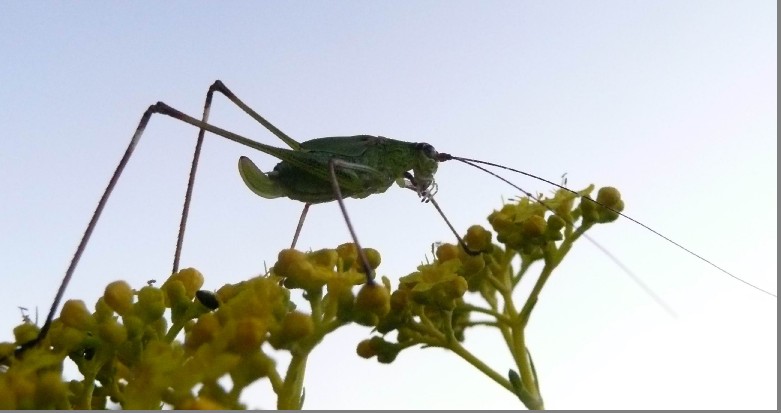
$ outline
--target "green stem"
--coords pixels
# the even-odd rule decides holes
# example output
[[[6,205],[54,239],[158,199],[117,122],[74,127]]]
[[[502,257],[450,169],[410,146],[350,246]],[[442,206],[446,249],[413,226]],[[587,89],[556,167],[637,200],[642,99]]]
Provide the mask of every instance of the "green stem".
[[[512,283],[513,289],[520,282],[522,278],[528,270],[533,262],[533,261],[529,260],[525,260],[521,259],[521,265],[518,272],[517,273],[513,278]]]
[[[496,290],[503,294],[508,291],[508,289],[505,283],[501,283],[503,282],[490,274],[486,274],[485,277],[491,284]]]
[[[504,304],[504,312],[505,316],[513,320],[507,329],[503,329],[503,335],[513,358],[520,371],[522,380],[526,383],[527,378],[524,374],[525,357],[523,357],[525,347],[523,335],[524,325],[518,322],[519,318],[517,309],[515,307],[511,291],[502,293]]]
[[[444,343],[448,343],[448,337],[439,330],[430,319],[426,314],[420,314],[421,324],[422,327],[425,327],[425,333],[427,333],[431,336],[439,340],[440,340]]]
[[[308,352],[294,353],[289,366],[280,393],[278,393],[277,408],[280,410],[301,410],[301,401],[306,365],[309,353]]]
[[[91,404],[95,383],[96,373],[91,372],[85,376],[84,381],[84,387],[80,399],[78,403],[77,408],[82,409],[91,409]]]
[[[308,299],[310,303],[311,312],[311,316],[313,321],[316,326],[323,322],[322,299],[322,289],[320,289],[315,292],[308,292]]]
[[[165,337],[165,341],[168,343],[172,343],[184,326],[186,322],[180,322],[182,323],[177,323],[172,325]]]
[[[483,326],[490,327],[499,328],[499,323],[495,322],[485,321],[476,321],[474,322],[470,322],[464,323],[462,324],[466,327],[470,327]]]
[[[283,382],[275,371],[268,376],[278,397],[276,406],[280,410],[298,410],[302,408],[303,385],[308,357],[311,352],[322,339],[329,333],[346,324],[338,320],[324,321],[320,309],[321,296],[311,297],[313,315],[317,314],[316,331],[309,337],[298,344],[291,352],[292,357]]]
[[[498,324],[505,324],[510,325],[511,321],[508,317],[494,310],[490,309],[483,308],[475,305],[469,304],[463,304],[458,307],[465,310],[472,311],[485,314],[492,316],[497,320]]]
[[[522,328],[527,325],[530,315],[538,300],[541,291],[554,270],[562,260],[571,247],[575,238],[568,238],[564,240],[559,248],[556,248],[554,243],[551,242],[546,245],[544,251],[545,265],[526,302],[520,313],[519,318]]]
[[[528,396],[524,398],[524,402],[529,409],[540,410],[542,405],[541,398],[537,391],[538,386],[536,382],[536,378],[531,365],[526,349],[524,327],[515,326],[513,329],[513,340],[516,346],[511,350],[515,358],[521,379],[522,385]],[[530,406],[530,401],[533,406]]]
[[[268,376],[269,380],[272,386],[272,390],[278,395],[282,390],[284,383],[282,379],[276,369],[277,368],[273,368],[269,371]]]
[[[501,386],[514,393],[513,388],[509,380],[489,367],[478,358],[476,357],[462,346],[456,341],[448,344],[446,347],[494,381]]]

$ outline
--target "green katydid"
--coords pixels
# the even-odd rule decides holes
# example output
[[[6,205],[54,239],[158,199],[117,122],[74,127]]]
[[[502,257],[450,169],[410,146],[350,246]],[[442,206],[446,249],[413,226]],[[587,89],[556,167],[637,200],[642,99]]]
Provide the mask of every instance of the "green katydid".
[[[270,199],[284,197],[305,203],[296,229],[291,248],[295,246],[309,208],[312,204],[337,201],[339,205],[365,271],[368,283],[373,283],[373,272],[357,238],[343,202],[344,197],[361,198],[385,192],[395,183],[404,188],[413,190],[425,202],[429,202],[436,208],[467,253],[479,254],[469,250],[433,198],[437,188],[434,177],[440,162],[455,160],[465,163],[492,175],[539,202],[539,198],[479,164],[495,167],[528,176],[579,196],[577,192],[549,180],[512,168],[494,163],[437,152],[431,144],[406,142],[378,136],[363,135],[319,138],[303,142],[294,140],[254,111],[218,80],[208,89],[202,119],[196,119],[160,102],[149,107],[144,113],[90,220],[60,285],[52,305],[37,338],[21,346],[20,352],[37,344],[46,336],[63,295],[110,195],[153,114],[163,114],[200,128],[189,178],[174,257],[172,273],[177,272],[199,156],[206,131],[273,156],[281,160],[271,172],[264,173],[247,157],[239,158],[239,171],[246,185],[259,196]],[[218,91],[284,142],[290,149],[263,144],[209,124],[208,119],[214,93]],[[731,277],[766,294],[776,297],[773,293],[747,282],[637,220],[586,196],[585,198],[637,224]],[[664,306],[625,266],[586,234],[588,239],[620,266],[656,300]]]

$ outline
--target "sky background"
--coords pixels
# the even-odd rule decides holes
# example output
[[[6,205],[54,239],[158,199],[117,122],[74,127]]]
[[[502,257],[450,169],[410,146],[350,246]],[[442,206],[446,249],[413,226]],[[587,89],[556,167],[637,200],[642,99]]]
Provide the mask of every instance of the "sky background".
[[[19,306],[38,309],[42,320],[91,213],[144,110],[158,99],[199,118],[207,87],[218,78],[275,125],[297,140],[339,135],[370,134],[430,143],[441,151],[505,164],[557,181],[566,172],[570,188],[611,185],[621,189],[628,214],[753,283],[776,293],[777,250],[777,9],[774,1],[731,2],[707,1],[413,2],[4,2],[0,8],[0,235],[0,340],[10,340],[12,327],[20,322]],[[585,240],[578,243],[544,290],[527,331],[547,407],[560,409],[735,408],[777,409],[777,300],[737,282],[625,219],[589,233],[636,273],[679,314],[674,319],[639,289],[620,269]],[[140,288],[148,279],[164,280],[169,270],[196,129],[165,117],[154,117],[106,210],[65,296],[93,303],[108,282],[121,278]],[[357,358],[353,348],[369,331],[351,325],[328,337],[309,359],[305,407],[323,409],[464,409],[519,408],[518,400],[454,356],[436,349],[406,351],[391,366]],[[181,264],[202,270],[209,290],[260,274],[290,242],[302,204],[287,199],[263,200],[244,188],[235,163],[244,154],[269,171],[277,160],[210,134],[205,145]],[[379,273],[396,282],[427,258],[431,243],[453,239],[434,209],[395,186],[385,194],[346,203],[362,243],[383,253]],[[438,201],[461,233],[471,224],[487,224],[485,217],[505,199],[520,195],[510,187],[462,164],[440,165]],[[334,247],[350,239],[336,204],[313,206],[298,244],[302,249]],[[283,144],[220,96],[215,99],[211,122],[267,144]],[[511,362],[493,331],[474,330],[465,344],[498,371],[506,371]],[[244,399],[253,408],[273,408],[266,381]],[[510,178],[529,191],[550,192],[550,186],[518,176]]]

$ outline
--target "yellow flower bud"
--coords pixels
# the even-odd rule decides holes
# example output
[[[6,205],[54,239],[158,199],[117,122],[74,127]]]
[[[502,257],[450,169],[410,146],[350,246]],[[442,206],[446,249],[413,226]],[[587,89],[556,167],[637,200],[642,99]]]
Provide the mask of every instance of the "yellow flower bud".
[[[236,322],[236,327],[232,344],[233,350],[242,353],[257,351],[262,343],[265,339],[268,327],[257,318],[244,318]]]
[[[171,281],[176,280],[181,281],[185,288],[187,296],[191,299],[195,296],[195,294],[202,286],[204,282],[204,277],[199,271],[193,268],[187,268],[181,270],[169,278],[166,282],[166,284]]]
[[[116,281],[107,285],[105,289],[103,298],[108,305],[116,312],[121,315],[125,315],[131,308],[133,301],[133,290],[127,282],[123,281]]]
[[[547,223],[547,225],[548,229],[554,231],[558,231],[563,228],[566,224],[566,221],[564,219],[557,215],[552,215],[548,218]]]
[[[67,326],[83,331],[87,331],[95,325],[95,321],[91,313],[87,309],[85,303],[81,300],[67,300],[63,306],[60,317],[61,321]]]
[[[465,278],[458,276],[449,281],[446,285],[446,291],[451,298],[460,298],[464,295],[468,288],[468,284]]]
[[[337,263],[339,257],[337,251],[333,249],[322,249],[308,254],[309,261],[316,265],[330,269],[334,269]]]
[[[364,248],[363,250],[366,257],[371,268],[374,269],[378,268],[381,262],[381,257],[378,251],[372,248]],[[361,265],[360,271],[364,272],[362,267]]]
[[[491,225],[495,231],[499,232],[503,232],[511,230],[513,222],[512,215],[511,211],[512,207],[511,205],[505,205],[501,211],[494,211],[488,216],[488,220]]]
[[[616,189],[612,187],[602,187],[598,192],[597,201],[608,208],[599,208],[599,222],[604,223],[611,222],[615,220],[621,215],[617,214],[624,209],[624,203],[620,196],[620,192]]]
[[[4,342],[0,342],[0,359],[4,359],[11,356],[14,352],[18,346],[14,343]],[[0,387],[2,387],[1,384]]]
[[[69,326],[61,325],[62,326],[58,329],[51,328],[50,337],[53,347],[57,350],[61,350],[69,353],[79,348],[86,337],[86,332]]]
[[[314,325],[313,321],[309,315],[296,311],[286,314],[282,322],[282,326],[283,334],[291,341],[295,341],[303,338],[313,333],[314,329]]]
[[[463,239],[467,246],[472,251],[485,251],[489,249],[491,245],[492,233],[481,226],[477,225],[473,225],[467,230],[467,234]]]
[[[459,254],[459,247],[453,244],[447,243],[439,246],[436,251],[436,256],[438,261],[443,262],[452,259],[458,258]]]
[[[547,223],[543,217],[538,215],[533,215],[523,221],[522,226],[522,230],[523,235],[532,238],[541,236],[545,231]]]
[[[101,339],[113,345],[118,345],[126,341],[128,336],[126,328],[115,320],[107,320],[99,324],[98,329],[98,333]]]
[[[186,337],[186,345],[191,348],[199,347],[201,344],[209,342],[220,332],[220,324],[217,316],[213,313],[207,313],[200,316],[189,332]]]
[[[270,344],[276,349],[289,348],[290,345],[299,340],[306,337],[314,332],[314,324],[310,316],[297,311],[293,311],[285,315],[279,328],[273,330],[269,340]]]
[[[358,292],[355,305],[357,310],[367,312],[375,315],[378,317],[384,317],[390,310],[390,292],[383,286],[376,283],[372,283],[370,284],[364,284]]]
[[[621,196],[619,191],[613,187],[604,187],[599,189],[597,197],[597,202],[608,207],[615,209],[619,204],[621,200]]]
[[[164,292],[167,299],[166,304],[172,308],[188,304],[192,298],[188,297],[186,288],[184,284],[181,280],[173,279],[168,279],[160,289]]]
[[[145,326],[143,321],[139,317],[135,315],[128,315],[123,317],[123,322],[127,332],[129,340],[133,340],[143,335],[144,330]]]
[[[216,294],[217,296],[218,302],[222,302],[224,303],[229,301],[238,294],[241,290],[241,283],[236,285],[232,284],[226,284],[222,287],[218,289]]]
[[[281,251],[278,255],[278,259],[273,268],[274,272],[278,275],[282,277],[287,277],[289,274],[291,266],[300,262],[307,260],[305,254],[299,251],[292,249],[286,249]]]
[[[14,338],[16,343],[21,344],[29,342],[36,338],[39,332],[39,328],[35,325],[31,323],[24,323],[17,326],[13,329]]]
[[[391,301],[391,309],[396,312],[398,312],[402,310],[408,306],[410,302],[410,297],[411,293],[409,289],[398,289],[392,293],[390,303]]]
[[[352,267],[353,263],[357,260],[357,250],[356,246],[352,243],[346,243],[338,246],[336,250],[340,259],[342,263],[342,270],[346,271],[347,270]]]
[[[97,301],[95,305],[95,310],[94,317],[98,323],[111,319],[115,318],[115,312],[106,302],[104,297],[100,297]]]
[[[371,358],[377,355],[377,352],[372,343],[371,339],[367,339],[360,342],[357,346],[356,351],[359,356],[365,359]]]
[[[322,267],[316,267],[309,261],[302,260],[293,262],[289,267],[284,284],[287,288],[301,288],[308,291],[316,290],[323,287],[331,276],[333,272]]]
[[[165,301],[163,292],[158,288],[150,286],[144,286],[138,293],[138,301],[136,304],[137,314],[148,321],[156,320],[163,316],[165,309]]]

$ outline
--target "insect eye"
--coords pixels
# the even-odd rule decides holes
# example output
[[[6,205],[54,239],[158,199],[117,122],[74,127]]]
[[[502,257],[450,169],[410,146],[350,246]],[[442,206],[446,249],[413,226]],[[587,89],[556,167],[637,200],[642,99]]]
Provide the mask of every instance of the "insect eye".
[[[438,154],[434,147],[431,145],[427,143],[417,143],[416,148],[422,152],[427,157],[432,159],[436,159]]]

